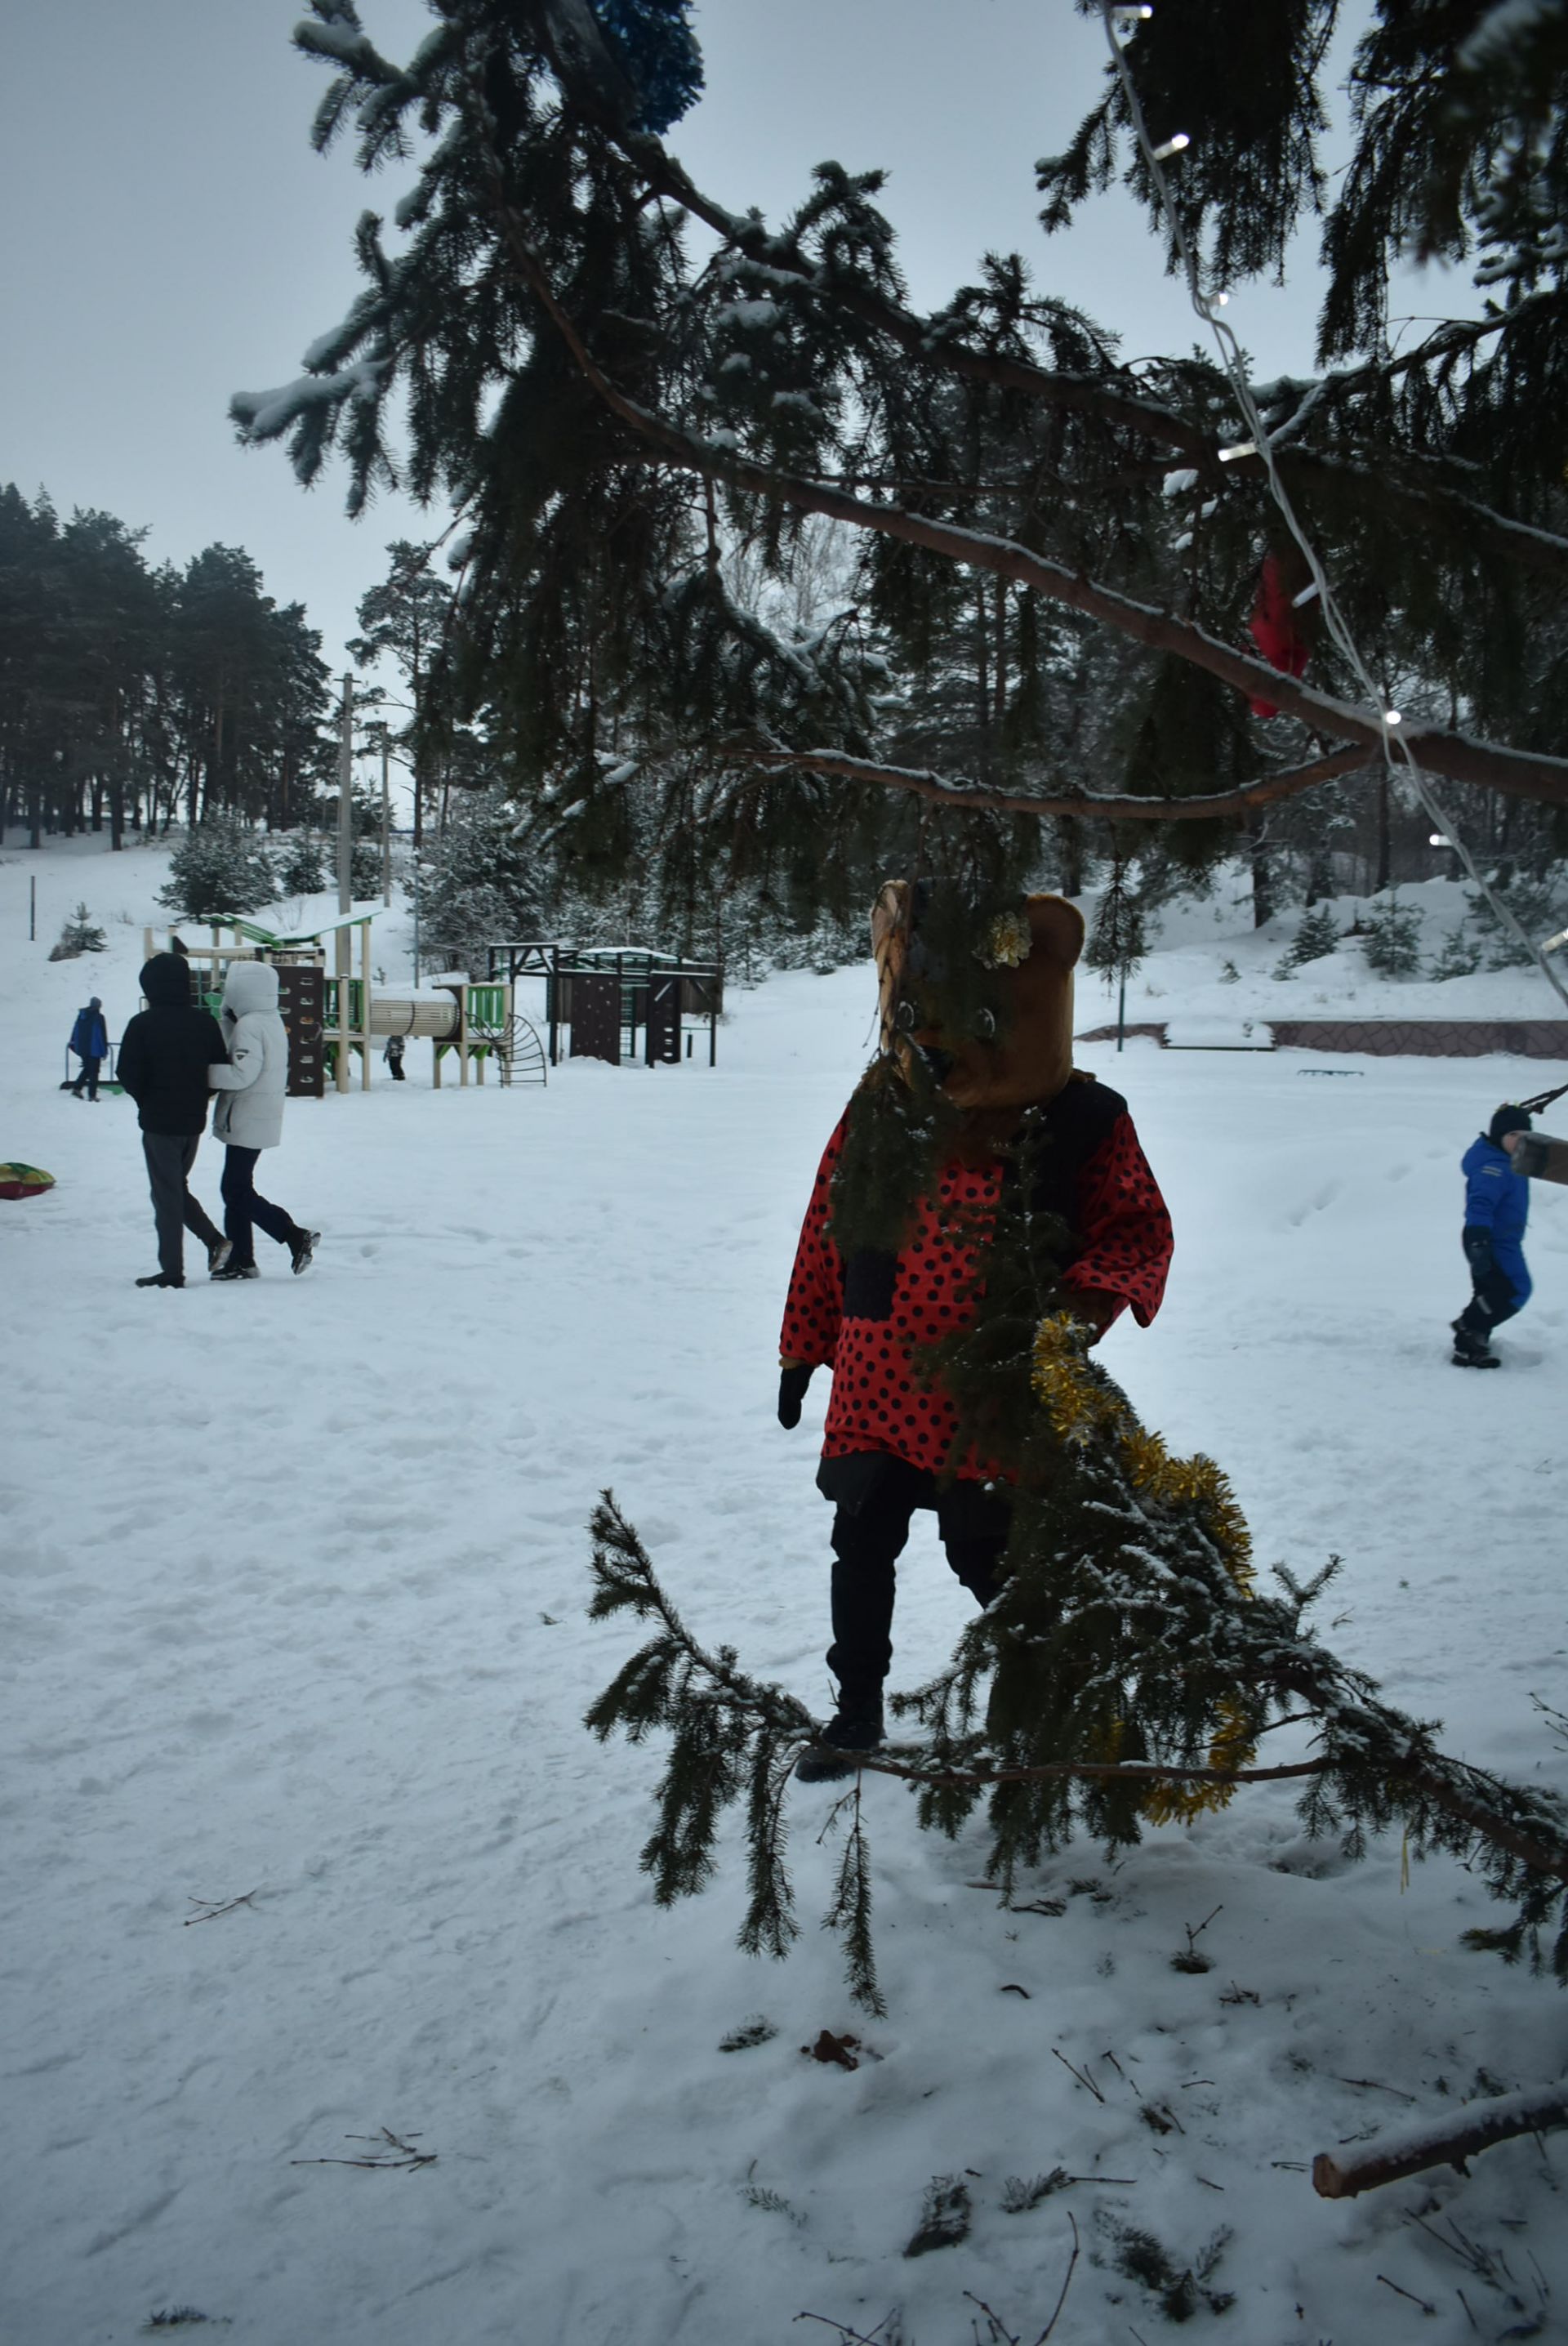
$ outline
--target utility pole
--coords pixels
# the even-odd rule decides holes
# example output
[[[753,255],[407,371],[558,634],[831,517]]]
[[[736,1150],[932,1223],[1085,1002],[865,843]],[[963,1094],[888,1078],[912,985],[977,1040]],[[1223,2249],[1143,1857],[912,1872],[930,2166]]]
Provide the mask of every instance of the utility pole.
[[[352,851],[352,674],[346,671],[343,677],[339,767],[340,792],[337,856],[340,917],[351,911]],[[336,1087],[341,1094],[349,1089],[349,1034],[351,1024],[351,933],[346,924],[336,929],[334,955],[337,1005]]]
[[[390,907],[392,901],[392,869],[389,775],[389,746],[386,729],[383,724],[381,744],[382,770],[382,880],[384,906]]]
[[[346,671],[343,677],[339,763],[340,796],[337,853],[337,877],[340,914],[346,913],[351,910],[352,846],[352,674]]]

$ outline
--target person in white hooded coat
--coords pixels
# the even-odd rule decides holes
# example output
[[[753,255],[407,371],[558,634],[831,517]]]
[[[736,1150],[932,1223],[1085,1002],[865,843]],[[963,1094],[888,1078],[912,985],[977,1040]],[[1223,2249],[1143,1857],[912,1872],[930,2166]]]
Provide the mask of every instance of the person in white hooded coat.
[[[260,1152],[280,1144],[288,1071],[288,1037],[278,1009],[279,982],[277,969],[264,963],[236,961],[228,970],[219,1021],[229,1054],[228,1064],[209,1066],[208,1079],[219,1095],[213,1120],[214,1136],[227,1145],[221,1186],[227,1234],[231,1249],[227,1263],[212,1276],[226,1280],[257,1278],[253,1232],[258,1226],[290,1252],[294,1273],[309,1266],[321,1233],[300,1228],[285,1210],[256,1192],[253,1177]]]

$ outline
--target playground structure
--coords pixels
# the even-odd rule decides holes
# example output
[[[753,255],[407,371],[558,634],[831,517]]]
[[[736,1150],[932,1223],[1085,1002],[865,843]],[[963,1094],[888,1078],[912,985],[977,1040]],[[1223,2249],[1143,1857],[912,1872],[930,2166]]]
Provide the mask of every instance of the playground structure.
[[[278,968],[280,1010],[290,1040],[289,1096],[321,1098],[330,1082],[340,1093],[351,1090],[353,1054],[359,1053],[361,1089],[370,1088],[372,1045],[393,1035],[431,1040],[433,1086],[440,1089],[443,1056],[455,1052],[461,1085],[484,1080],[486,1064],[494,1058],[503,1085],[546,1082],[545,1047],[532,1025],[515,1013],[511,982],[472,981],[462,971],[431,980],[436,993],[409,997],[376,993],[371,975],[370,936],[374,913],[351,914],[295,935],[281,935],[236,917],[206,923],[211,941],[199,944],[169,929],[167,949],[178,951],[199,970],[205,964],[204,1000],[216,1012],[221,1001],[221,971],[237,959],[264,961]],[[150,927],[143,932],[147,958],[161,949]],[[333,944],[334,973],[326,970],[328,939]],[[353,974],[355,930],[359,932],[359,975]]]
[[[493,1060],[503,1085],[544,1084],[564,1054],[612,1064],[676,1065],[694,1057],[697,1035],[706,1027],[708,1065],[716,1065],[718,1021],[723,1006],[723,966],[639,947],[581,947],[556,941],[513,941],[487,947],[487,976],[476,981],[461,970],[429,978],[417,995],[377,992],[371,974],[372,912],[345,914],[311,930],[284,935],[237,916],[207,922],[208,942],[196,942],[171,927],[161,948],[152,928],[144,930],[145,954],[176,949],[202,973],[202,997],[215,1012],[220,1005],[223,972],[234,960],[264,960],[280,974],[280,1008],[290,1039],[289,1095],[321,1098],[329,1086],[344,1093],[351,1089],[354,1055],[359,1056],[361,1088],[370,1088],[372,1048],[393,1035],[432,1042],[433,1088],[442,1086],[443,1061],[454,1055],[460,1085],[483,1081]],[[516,983],[524,977],[544,979],[548,1046],[515,1005]]]
[[[708,1066],[716,1064],[718,1020],[723,1007],[723,969],[717,962],[693,960],[641,947],[580,947],[551,940],[494,943],[486,949],[489,976],[514,986],[521,976],[544,978],[549,1065],[560,1064],[563,1030],[569,1038],[566,1056],[595,1057],[616,1066],[642,1060],[647,1066],[673,1065],[692,1057],[696,1034],[706,1025]]]

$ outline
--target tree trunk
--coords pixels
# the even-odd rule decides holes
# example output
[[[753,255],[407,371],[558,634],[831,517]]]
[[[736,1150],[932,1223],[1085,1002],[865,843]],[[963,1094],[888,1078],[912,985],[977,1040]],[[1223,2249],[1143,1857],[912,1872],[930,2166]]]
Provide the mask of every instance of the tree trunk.
[[[1085,883],[1084,825],[1074,817],[1063,817],[1056,820],[1055,829],[1062,857],[1063,870],[1062,893],[1070,897],[1082,895]]]
[[[1275,900],[1273,858],[1267,843],[1266,819],[1256,813],[1249,817],[1246,828],[1250,846],[1254,929],[1266,925],[1277,908]]]
[[[1386,761],[1380,773],[1378,806],[1378,852],[1374,893],[1380,893],[1390,886],[1391,868],[1390,786],[1389,770]]]
[[[984,584],[982,579],[976,583],[975,625],[976,703],[979,734],[978,768],[983,779],[991,780],[993,763],[991,750],[992,732],[989,648],[989,626]]]

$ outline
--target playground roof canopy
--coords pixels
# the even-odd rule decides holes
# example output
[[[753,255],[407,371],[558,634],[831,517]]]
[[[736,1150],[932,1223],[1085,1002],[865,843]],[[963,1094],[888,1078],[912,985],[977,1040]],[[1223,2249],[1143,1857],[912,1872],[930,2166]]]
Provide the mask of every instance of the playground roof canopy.
[[[368,911],[351,912],[291,935],[271,932],[255,923],[235,917],[225,916],[220,922],[201,924],[229,928],[250,942],[270,948],[288,948],[319,942],[322,938],[352,927],[368,926],[383,907],[379,906]]]

